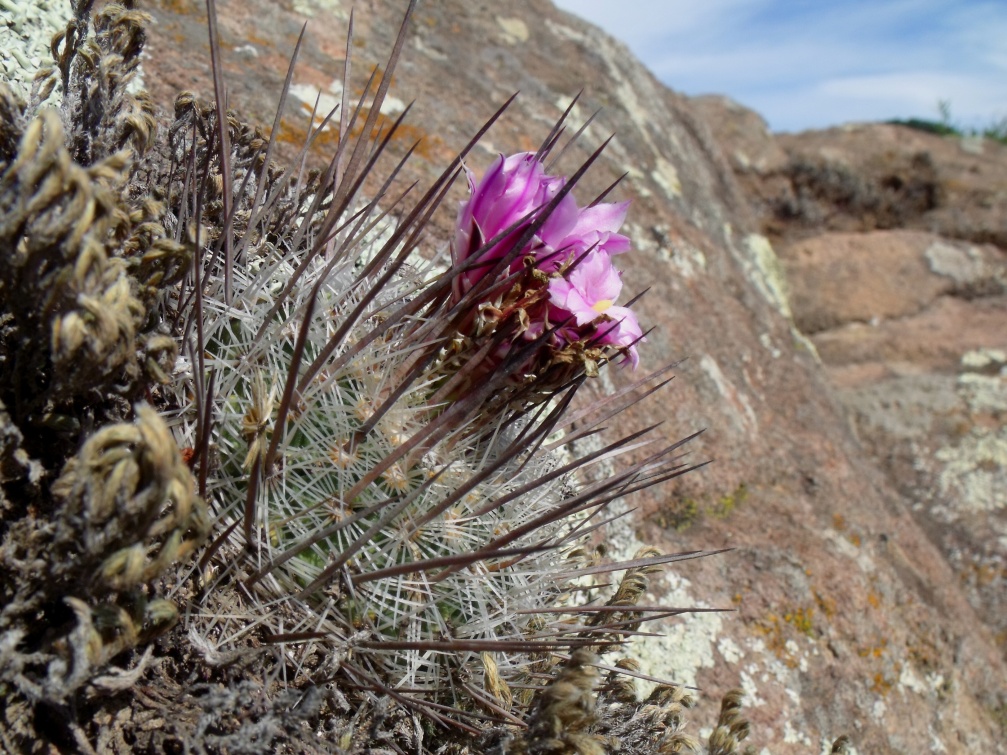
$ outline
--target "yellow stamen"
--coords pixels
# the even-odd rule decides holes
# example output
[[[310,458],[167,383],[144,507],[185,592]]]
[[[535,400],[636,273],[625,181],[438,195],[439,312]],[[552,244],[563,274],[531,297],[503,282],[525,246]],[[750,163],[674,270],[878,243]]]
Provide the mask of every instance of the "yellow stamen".
[[[592,307],[593,310],[600,314],[603,313],[613,305],[613,300],[603,299],[596,302]]]

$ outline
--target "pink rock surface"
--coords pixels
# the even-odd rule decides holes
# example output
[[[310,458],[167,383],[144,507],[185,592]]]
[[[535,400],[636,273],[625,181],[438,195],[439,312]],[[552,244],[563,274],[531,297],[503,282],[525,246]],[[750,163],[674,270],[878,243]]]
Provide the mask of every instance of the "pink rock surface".
[[[811,338],[860,441],[895,488],[920,527],[939,548],[973,607],[992,633],[1002,658],[1007,651],[1007,329],[1007,250],[1002,233],[1004,184],[1007,156],[1003,146],[990,141],[943,138],[895,126],[862,125],[776,137],[768,135],[732,104],[711,98],[703,103],[726,152],[756,144],[763,154],[779,148],[789,155],[785,165],[775,162],[760,173],[732,163],[765,230],[777,239],[795,324]],[[724,124],[721,114],[746,125],[743,138]]]

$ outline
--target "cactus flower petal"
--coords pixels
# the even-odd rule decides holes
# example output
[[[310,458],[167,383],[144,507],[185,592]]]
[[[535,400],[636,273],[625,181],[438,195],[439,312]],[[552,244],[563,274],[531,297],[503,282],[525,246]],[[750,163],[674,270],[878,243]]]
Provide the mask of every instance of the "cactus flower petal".
[[[636,368],[639,359],[634,345],[643,335],[635,314],[627,307],[613,306],[621,291],[622,285],[619,272],[612,266],[609,254],[593,249],[565,277],[553,278],[549,284],[550,303],[559,310],[561,315],[568,314],[573,317],[577,326],[583,326],[593,322],[599,343],[627,349],[625,358]]]

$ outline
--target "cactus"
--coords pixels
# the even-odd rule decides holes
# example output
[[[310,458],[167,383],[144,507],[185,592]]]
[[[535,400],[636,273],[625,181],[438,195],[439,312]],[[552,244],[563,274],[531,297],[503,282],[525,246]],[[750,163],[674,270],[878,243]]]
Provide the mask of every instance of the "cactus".
[[[686,469],[667,449],[599,484],[578,483],[574,470],[602,455],[617,454],[635,438],[623,439],[588,457],[562,463],[549,438],[570,425],[563,413],[583,379],[562,366],[566,381],[553,386],[510,377],[541,343],[517,343],[495,371],[480,368],[481,350],[502,340],[457,337],[451,320],[429,304],[438,289],[448,291],[456,269],[431,279],[406,264],[411,226],[407,220],[366,233],[351,226],[334,240],[335,255],[309,257],[325,219],[308,216],[298,219],[300,247],[281,228],[265,227],[241,251],[246,264],[232,268],[230,305],[226,279],[207,265],[189,308],[176,314],[190,335],[189,362],[176,387],[178,409],[168,413],[181,445],[191,449],[217,513],[218,540],[204,560],[207,601],[194,625],[208,624],[217,646],[234,647],[254,624],[268,641],[301,647],[296,661],[305,680],[318,678],[310,657],[322,647],[335,654],[354,653],[340,667],[355,687],[387,692],[405,687],[396,697],[439,719],[444,704],[470,715],[472,706],[511,718],[509,684],[534,684],[530,655],[600,642],[622,631],[606,619],[573,631],[543,620],[539,612],[569,600],[584,536],[609,501],[648,474],[666,478]],[[239,586],[251,599],[245,620],[224,631],[213,618],[220,595]],[[449,397],[459,375],[482,369],[481,386],[469,386]],[[238,197],[236,213],[252,216],[257,208],[243,203],[255,190],[249,181],[247,195]],[[372,222],[365,212],[354,221],[362,229]]]
[[[177,323],[185,358],[167,416],[181,445],[189,450],[203,493],[215,508],[217,537],[202,559],[190,627],[220,652],[241,648],[251,633],[289,658],[288,683],[316,683],[334,674],[365,700],[382,693],[432,719],[472,730],[481,721],[519,722],[554,653],[592,647],[602,652],[615,647],[644,619],[628,611],[579,621],[577,580],[590,573],[649,568],[680,558],[649,553],[629,564],[586,568],[584,542],[613,498],[688,470],[674,446],[656,450],[610,479],[592,483],[577,472],[601,457],[620,456],[647,433],[637,433],[577,459],[565,442],[575,417],[568,409],[579,386],[615,355],[634,362],[641,333],[629,310],[610,306],[618,291],[606,248],[621,252],[629,242],[615,233],[626,205],[578,209],[571,192],[587,164],[569,182],[544,175],[538,167],[560,133],[558,124],[539,154],[499,163],[493,179],[469,179],[474,198],[462,209],[451,267],[438,269],[420,255],[422,231],[475,140],[411,207],[393,199],[390,178],[375,198],[364,197],[359,187],[376,175],[396,125],[379,136],[369,120],[355,141],[345,136],[327,168],[302,180],[298,165],[283,172],[264,159],[273,143],[235,117],[183,94],[170,130],[177,183],[167,189],[175,223],[200,241],[193,274],[168,300],[167,318]],[[553,220],[556,213],[617,218],[588,238]],[[533,198],[508,212],[486,207],[501,181]],[[577,418],[579,434],[635,399],[617,396]],[[344,115],[339,129],[379,109],[397,52],[367,107]],[[571,620],[551,612],[570,605]]]

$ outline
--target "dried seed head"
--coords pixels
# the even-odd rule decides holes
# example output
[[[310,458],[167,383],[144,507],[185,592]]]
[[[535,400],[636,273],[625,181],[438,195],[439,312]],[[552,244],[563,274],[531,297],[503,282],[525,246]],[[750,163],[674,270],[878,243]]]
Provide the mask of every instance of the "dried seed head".
[[[750,734],[750,723],[741,716],[741,707],[744,694],[739,688],[727,692],[722,700],[720,714],[717,725],[711,734],[709,740],[709,751],[711,755],[738,755],[740,743]]]

